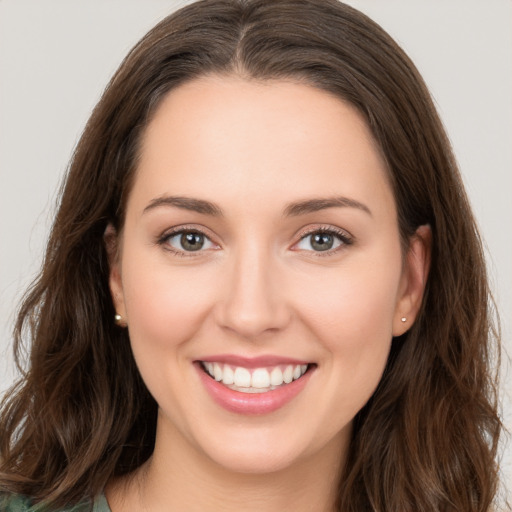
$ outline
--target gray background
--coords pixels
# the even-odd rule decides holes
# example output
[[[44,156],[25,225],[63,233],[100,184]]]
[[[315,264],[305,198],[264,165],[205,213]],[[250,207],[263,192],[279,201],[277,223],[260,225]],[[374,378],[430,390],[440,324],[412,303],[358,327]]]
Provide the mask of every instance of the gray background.
[[[54,207],[58,186],[74,146],[92,109],[108,80],[132,45],[156,22],[185,1],[156,0],[0,0],[0,335],[0,393],[16,378],[10,350],[10,335],[16,304],[22,292],[38,270]],[[431,90],[452,141],[477,218],[486,243],[490,274],[501,315],[505,350],[512,355],[512,4],[509,0],[351,0],[351,4],[365,12],[382,25],[405,49],[419,68]],[[512,372],[507,353],[503,357],[503,413],[507,427],[512,428]],[[512,449],[509,445],[503,453],[504,482],[512,482]]]

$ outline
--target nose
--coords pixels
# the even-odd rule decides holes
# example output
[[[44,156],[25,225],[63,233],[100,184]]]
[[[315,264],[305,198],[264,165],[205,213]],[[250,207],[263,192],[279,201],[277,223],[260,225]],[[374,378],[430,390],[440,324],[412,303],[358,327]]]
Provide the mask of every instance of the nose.
[[[261,248],[252,250],[245,250],[234,256],[223,280],[225,287],[222,291],[222,298],[217,305],[217,321],[222,328],[227,329],[246,339],[255,340],[266,333],[275,332],[284,329],[291,319],[291,313],[282,284],[282,272],[267,250]]]

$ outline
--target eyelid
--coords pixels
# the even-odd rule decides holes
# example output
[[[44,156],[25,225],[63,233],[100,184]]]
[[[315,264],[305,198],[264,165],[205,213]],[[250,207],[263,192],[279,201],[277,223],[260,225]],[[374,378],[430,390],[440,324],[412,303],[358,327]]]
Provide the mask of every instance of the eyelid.
[[[156,242],[159,245],[163,246],[165,250],[167,250],[177,255],[187,257],[192,257],[197,256],[206,252],[220,248],[220,244],[213,239],[217,238],[211,234],[210,230],[203,226],[195,224],[190,225],[179,225],[165,230],[162,234],[157,237]],[[211,242],[216,247],[207,249],[203,249],[196,251],[189,251],[179,250],[167,243],[168,240],[173,237],[186,232],[193,232],[201,234]]]
[[[348,231],[338,227],[330,225],[319,224],[319,225],[308,226],[300,230],[297,235],[297,239],[292,246],[292,250],[308,252],[313,253],[317,256],[326,256],[334,254],[346,247],[352,245],[355,239]],[[333,235],[341,240],[341,245],[337,248],[324,251],[310,251],[302,249],[294,249],[304,238],[317,233],[324,233]]]
[[[319,225],[310,225],[300,230],[295,237],[296,239],[291,248],[293,250],[313,253],[317,256],[326,256],[334,254],[345,247],[353,244],[355,239],[347,230],[331,225],[317,224]],[[183,251],[175,248],[166,243],[169,238],[185,232],[194,232],[199,233],[207,238],[212,244],[216,246],[213,250],[221,249],[221,245],[215,241],[216,236],[212,234],[210,230],[204,226],[195,224],[178,225],[168,229],[156,238],[156,243],[163,246],[167,250],[175,254],[186,257],[194,257],[213,249],[193,251]],[[338,238],[342,243],[337,248],[324,251],[310,251],[302,249],[294,249],[294,247],[306,237],[317,233],[323,233],[330,234]]]

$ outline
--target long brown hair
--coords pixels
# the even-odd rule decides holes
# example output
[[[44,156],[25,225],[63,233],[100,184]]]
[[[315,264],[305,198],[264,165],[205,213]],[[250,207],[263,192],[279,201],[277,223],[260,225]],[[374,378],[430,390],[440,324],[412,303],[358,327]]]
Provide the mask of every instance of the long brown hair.
[[[501,426],[497,411],[496,378],[491,370],[498,347],[481,243],[451,148],[424,82],[407,56],[379,26],[356,10],[335,0],[202,0],[184,8],[160,22],[133,48],[118,70],[92,114],[74,154],[62,193],[41,273],[25,297],[15,326],[15,352],[20,363],[23,339],[31,339],[29,362],[21,380],[4,398],[0,422],[0,491],[27,495],[53,506],[71,505],[100,493],[109,478],[135,470],[151,455],[154,443],[157,405],[140,378],[132,356],[127,331],[116,326],[108,284],[108,262],[103,237],[108,222],[121,229],[126,201],[137,162],[140,137],[164,95],[176,86],[206,74],[236,74],[249,79],[292,79],[325,90],[354,105],[364,116],[386,160],[398,210],[399,226],[404,246],[419,225],[430,224],[433,236],[431,269],[420,315],[408,333],[395,339],[382,381],[367,405],[356,415],[351,448],[337,500],[340,511],[488,511],[497,489],[496,449]]]

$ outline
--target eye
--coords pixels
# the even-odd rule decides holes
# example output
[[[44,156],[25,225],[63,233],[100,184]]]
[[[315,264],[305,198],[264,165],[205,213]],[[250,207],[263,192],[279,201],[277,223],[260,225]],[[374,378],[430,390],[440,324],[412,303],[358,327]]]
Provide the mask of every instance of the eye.
[[[295,246],[296,249],[301,250],[319,252],[325,252],[329,251],[334,252],[340,247],[344,245],[349,245],[353,242],[345,233],[330,229],[326,229],[324,230],[316,230],[302,236],[299,242]]]
[[[196,230],[182,230],[164,236],[161,242],[166,244],[177,252],[195,252],[215,248],[216,246],[206,235]]]

